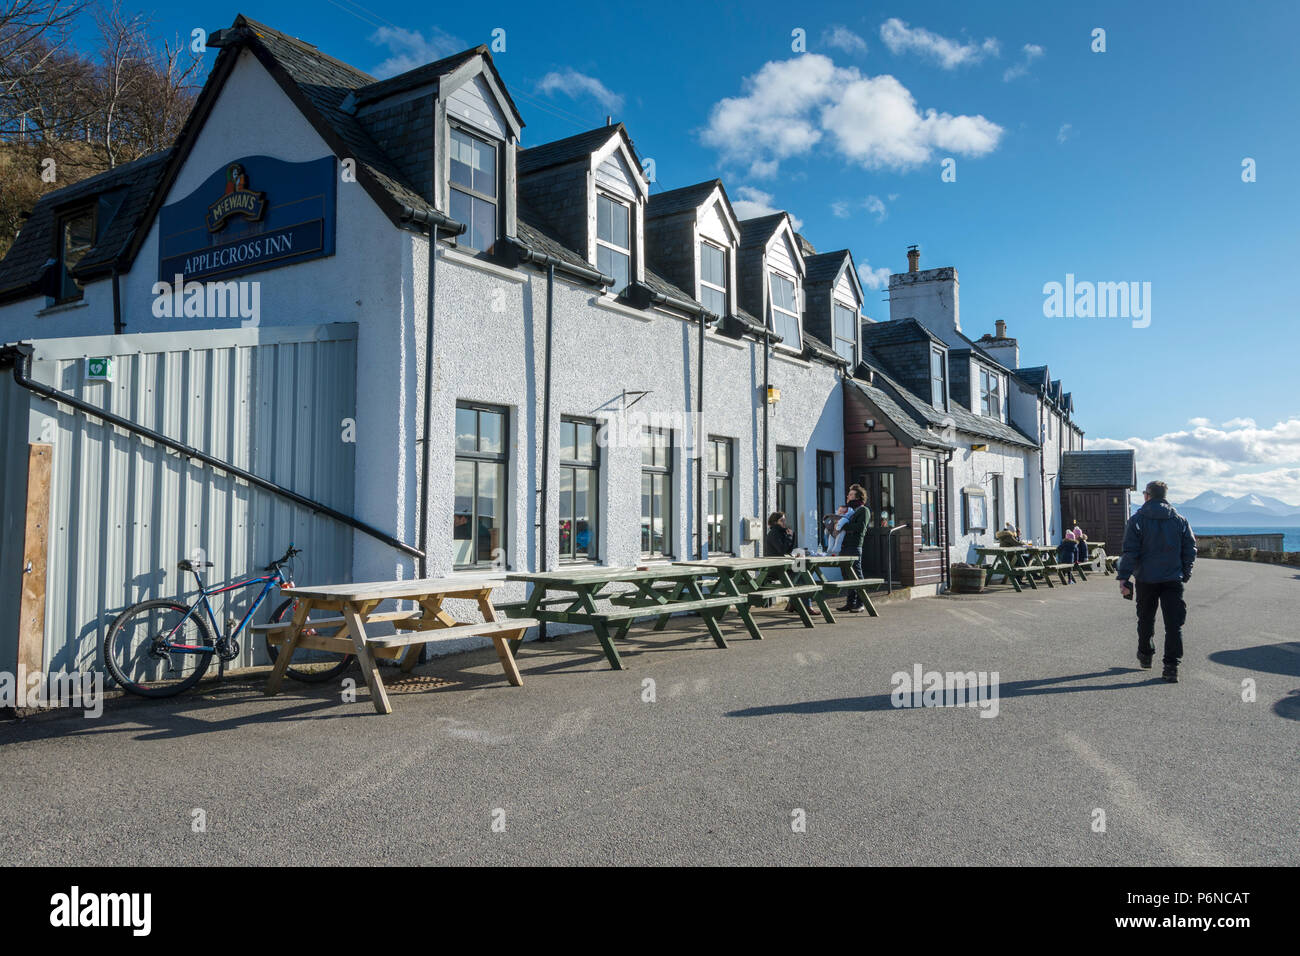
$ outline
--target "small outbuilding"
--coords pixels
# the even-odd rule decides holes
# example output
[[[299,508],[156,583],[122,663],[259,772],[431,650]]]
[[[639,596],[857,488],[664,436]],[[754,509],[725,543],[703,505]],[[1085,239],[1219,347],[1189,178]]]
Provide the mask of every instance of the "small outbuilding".
[[[1083,528],[1090,540],[1105,541],[1107,553],[1120,553],[1126,523],[1130,513],[1130,492],[1136,489],[1136,452],[1132,449],[1107,450],[1067,451],[1063,453],[1060,470],[1060,501],[1067,528],[1077,525]]]

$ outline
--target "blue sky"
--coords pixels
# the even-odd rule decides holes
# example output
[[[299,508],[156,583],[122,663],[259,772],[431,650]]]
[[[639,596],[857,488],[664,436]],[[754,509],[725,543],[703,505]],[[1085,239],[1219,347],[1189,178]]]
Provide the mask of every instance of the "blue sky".
[[[642,156],[654,159],[659,190],[720,176],[744,210],[788,209],[818,249],[850,248],[866,280],[906,268],[905,247],[920,244],[923,268],[950,265],[960,270],[963,330],[976,338],[1004,318],[1021,345],[1023,365],[1046,363],[1072,393],[1089,448],[1120,440],[1137,445],[1144,477],[1166,477],[1177,501],[1210,487],[1234,495],[1254,490],[1300,504],[1300,432],[1294,282],[1300,257],[1297,99],[1300,68],[1291,48],[1300,25],[1300,6],[1293,3],[1036,3],[812,4],[742,3],[418,5],[394,0],[295,0],[242,8],[157,7],[156,29],[167,34],[228,25],[237,11],[261,20],[381,76],[505,34],[506,50],[493,55],[525,118],[524,145],[560,138],[613,117],[626,123]],[[1079,280],[1151,283],[1150,326],[1136,329],[1128,318],[1045,318],[1043,286],[1069,273]],[[867,314],[888,319],[884,289],[868,290]],[[940,181],[943,159],[956,159],[956,182]],[[1241,181],[1245,158],[1256,163],[1256,182]],[[1105,29],[1105,53],[1091,50],[1097,27]],[[791,50],[796,28],[806,35],[806,53]]]

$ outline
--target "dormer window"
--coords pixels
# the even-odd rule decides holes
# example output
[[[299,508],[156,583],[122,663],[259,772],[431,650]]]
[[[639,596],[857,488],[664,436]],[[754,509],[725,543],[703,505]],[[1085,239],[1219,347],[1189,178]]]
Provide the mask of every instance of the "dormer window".
[[[930,361],[931,399],[932,406],[938,409],[947,410],[947,393],[945,355],[941,349],[932,347]]]
[[[466,224],[467,230],[459,239],[459,243],[479,252],[490,253],[494,250],[498,233],[498,172],[497,146],[453,126],[450,130],[450,214],[453,219]]]
[[[609,290],[612,295],[621,294],[629,284],[631,267],[631,221],[629,205],[600,192],[597,198],[597,267],[599,271],[614,278],[614,282]]]
[[[700,242],[700,302],[708,310],[718,316],[726,316],[731,312],[728,308],[727,259],[725,250],[709,242]]]
[[[988,417],[1003,419],[1004,409],[1002,394],[1001,375],[982,368],[980,374],[981,414]]]
[[[783,345],[794,350],[802,350],[795,282],[790,279],[774,272],[770,275],[772,330],[783,338]]]
[[[84,291],[70,273],[95,242],[95,214],[93,208],[87,207],[64,214],[59,220],[55,267],[59,283],[56,302],[72,301],[82,297]]]
[[[852,364],[856,362],[856,350],[858,331],[858,313],[856,309],[835,302],[834,306],[833,325],[833,347],[835,352]]]

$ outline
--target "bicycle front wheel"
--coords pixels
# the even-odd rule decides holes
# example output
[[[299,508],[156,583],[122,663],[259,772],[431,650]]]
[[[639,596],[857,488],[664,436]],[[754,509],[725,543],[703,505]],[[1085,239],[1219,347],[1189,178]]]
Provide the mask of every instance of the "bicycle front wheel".
[[[295,680],[312,683],[324,682],[333,679],[345,671],[354,659],[354,655],[299,647],[295,649],[292,660],[285,673]],[[291,623],[296,601],[291,598],[281,603],[271,615],[270,624]],[[281,647],[268,641],[267,646],[268,655],[272,664],[276,663]],[[314,636],[318,631],[310,627],[312,621],[310,617],[302,633]],[[327,629],[327,634],[337,630],[337,625]]]
[[[181,693],[197,684],[207,669],[213,656],[215,643],[210,627],[197,614],[189,615],[189,608],[179,603],[163,600],[150,600],[127,607],[113,622],[104,639],[104,657],[108,670],[123,689],[144,697],[166,697]]]

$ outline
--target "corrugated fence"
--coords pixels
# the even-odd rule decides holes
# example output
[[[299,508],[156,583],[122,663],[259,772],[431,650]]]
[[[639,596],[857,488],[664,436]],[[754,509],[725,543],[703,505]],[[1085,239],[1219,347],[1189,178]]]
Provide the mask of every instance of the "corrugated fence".
[[[192,598],[195,578],[175,567],[184,558],[213,561],[207,583],[258,571],[283,553],[291,541],[304,551],[295,564],[296,580],[350,580],[353,531],[332,519],[121,429],[17,387],[6,372],[0,391],[0,509],[5,538],[0,621],[0,661],[12,662],[17,645],[16,607],[9,605],[14,550],[21,555],[28,441],[53,445],[44,653],[46,671],[103,670],[102,643],[107,626],[125,606],[150,597]],[[346,428],[355,411],[356,356],[354,324],[36,340],[30,377],[344,513],[353,513],[355,447]],[[86,357],[112,357],[112,382],[86,381]],[[245,633],[236,667],[265,662],[264,647]],[[237,618],[258,591],[252,589],[221,595]]]

